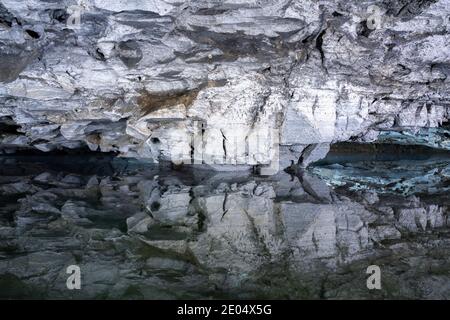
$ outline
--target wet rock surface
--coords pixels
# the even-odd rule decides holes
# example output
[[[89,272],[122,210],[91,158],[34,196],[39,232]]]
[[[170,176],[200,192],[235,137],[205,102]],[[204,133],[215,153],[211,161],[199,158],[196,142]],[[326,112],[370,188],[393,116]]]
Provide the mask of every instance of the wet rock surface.
[[[284,172],[269,178],[263,178],[245,173],[216,173],[198,170],[167,170],[133,160],[99,157],[16,156],[0,158],[0,298],[148,298],[152,299],[201,298],[425,298],[448,299],[450,295],[449,258],[450,246],[448,209],[449,200],[445,193],[435,192],[433,188],[415,189],[408,195],[400,194],[397,189],[385,184],[386,192],[373,188],[331,188],[314,173],[315,167],[291,175]],[[366,286],[366,268],[375,264],[382,269],[382,290],[368,290]],[[67,290],[66,285],[66,267],[74,264],[81,268],[81,290]],[[360,174],[360,185],[370,184],[364,174]],[[344,171],[336,169],[340,176],[346,175]],[[354,181],[357,175],[353,172],[350,176]],[[419,168],[422,160],[414,164]]]

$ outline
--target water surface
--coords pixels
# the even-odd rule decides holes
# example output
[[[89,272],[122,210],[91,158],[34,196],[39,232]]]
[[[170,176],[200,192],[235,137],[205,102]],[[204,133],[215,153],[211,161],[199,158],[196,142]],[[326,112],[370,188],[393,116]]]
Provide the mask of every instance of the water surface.
[[[0,298],[174,299],[187,298],[247,298],[298,299],[323,298],[330,299],[353,298],[450,298],[450,246],[448,210],[449,161],[445,159],[405,159],[385,161],[359,158],[355,161],[329,161],[295,173],[281,172],[273,177],[260,177],[245,173],[222,173],[199,170],[170,170],[135,161],[102,156],[20,156],[0,158]],[[368,290],[366,286],[366,268],[375,264],[382,269],[382,290]],[[68,290],[66,286],[66,267],[77,264],[81,270],[81,290]]]

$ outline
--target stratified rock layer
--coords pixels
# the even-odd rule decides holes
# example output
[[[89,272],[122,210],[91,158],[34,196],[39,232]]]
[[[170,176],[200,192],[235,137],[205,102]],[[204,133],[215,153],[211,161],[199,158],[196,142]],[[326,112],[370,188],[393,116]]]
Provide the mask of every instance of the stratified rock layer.
[[[77,5],[76,1],[0,0],[0,149],[7,153],[29,148],[46,151],[64,148],[75,149],[85,147],[95,150],[119,152],[123,156],[144,158],[156,162],[167,160],[177,163],[204,163],[221,166],[229,164],[269,166],[280,157],[283,166],[300,161],[303,166],[324,156],[330,143],[351,140],[368,142],[376,140],[380,131],[400,132],[423,127],[437,128],[449,119],[450,37],[448,33],[450,1],[351,1],[275,0],[249,1],[107,0],[83,0]],[[263,136],[256,150],[251,148],[255,134]]]

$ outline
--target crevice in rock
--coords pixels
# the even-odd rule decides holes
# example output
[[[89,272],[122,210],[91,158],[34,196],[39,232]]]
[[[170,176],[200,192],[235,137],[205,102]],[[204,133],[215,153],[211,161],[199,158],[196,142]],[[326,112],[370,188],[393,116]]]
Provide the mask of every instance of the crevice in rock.
[[[19,131],[21,127],[20,125],[16,124],[14,120],[10,117],[1,117],[0,120],[0,135],[5,134],[23,134],[23,133]]]
[[[31,38],[35,39],[39,39],[40,37],[39,33],[37,33],[37,32],[30,29],[25,29],[25,31]]]
[[[359,23],[358,33],[357,31],[357,34],[367,38],[374,30],[370,29],[367,25],[367,20],[364,20]]]
[[[325,59],[325,55],[323,49],[323,38],[325,34],[327,29],[323,29],[319,34],[316,39],[315,48],[319,51],[321,59],[321,63],[324,68],[325,68],[324,63]]]
[[[220,130],[222,137],[222,146],[224,154],[224,160],[228,159],[227,158],[227,150],[226,145],[227,139],[224,133],[223,134],[223,130]]]
[[[65,23],[67,20],[69,16],[69,15],[66,10],[62,9],[56,9],[52,10],[49,10],[49,16],[60,23]]]

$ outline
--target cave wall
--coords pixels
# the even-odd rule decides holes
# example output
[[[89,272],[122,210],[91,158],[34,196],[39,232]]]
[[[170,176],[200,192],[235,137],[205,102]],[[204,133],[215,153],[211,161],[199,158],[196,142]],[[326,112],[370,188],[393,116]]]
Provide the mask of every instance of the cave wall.
[[[143,158],[155,162],[167,160],[177,163],[205,163],[215,165],[272,166],[279,158],[282,166],[299,162],[304,166],[324,156],[329,151],[329,144],[341,141],[373,142],[381,132],[438,128],[450,118],[449,106],[450,38],[448,33],[450,0],[432,1],[315,1],[269,0],[251,1],[231,0],[217,1],[139,0],[27,1],[0,0],[0,153],[10,153],[22,150],[52,151],[62,149],[88,148],[93,151],[116,152],[122,156]]]

